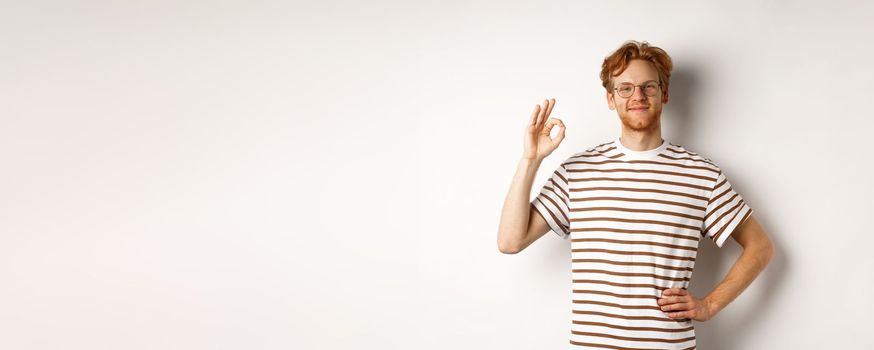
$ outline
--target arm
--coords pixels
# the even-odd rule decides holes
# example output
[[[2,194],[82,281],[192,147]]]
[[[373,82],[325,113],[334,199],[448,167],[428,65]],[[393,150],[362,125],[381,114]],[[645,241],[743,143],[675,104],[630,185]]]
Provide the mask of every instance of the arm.
[[[673,288],[664,290],[663,297],[657,300],[663,311],[667,312],[668,317],[679,319],[689,318],[699,321],[705,321],[710,319],[723,309],[743,291],[748,287],[769,262],[773,255],[773,247],[765,231],[759,224],[753,214],[737,228],[732,236],[743,248],[743,252],[737,260],[726,277],[703,299],[698,299],[685,289]]]
[[[533,181],[540,162],[523,158],[519,163],[508,194],[505,199],[498,230],[498,243],[499,251],[506,254],[516,254],[544,235],[549,229],[548,225],[529,201],[529,197]]]
[[[739,295],[742,291],[746,289],[770,261],[773,255],[773,246],[766,233],[752,213],[750,217],[740,225],[732,236],[743,248],[743,252],[737,260],[726,277],[703,299],[710,305],[712,315],[718,313]]]
[[[516,171],[509,191],[505,199],[500,219],[497,238],[498,250],[503,253],[514,254],[522,250],[549,231],[547,223],[530,203],[530,193],[536,173],[543,159],[556,149],[563,139],[565,134],[565,128],[561,120],[549,117],[554,105],[555,99],[545,100],[542,109],[540,105],[536,106],[527,125],[524,143],[524,152]],[[559,132],[555,139],[550,138],[550,131],[556,125],[560,127]]]

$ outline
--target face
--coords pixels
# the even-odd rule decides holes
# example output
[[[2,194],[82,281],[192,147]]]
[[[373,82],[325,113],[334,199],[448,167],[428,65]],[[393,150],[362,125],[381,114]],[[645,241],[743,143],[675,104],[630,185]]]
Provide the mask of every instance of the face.
[[[635,87],[632,95],[626,99],[622,97],[614,90],[607,93],[608,104],[611,110],[616,109],[624,128],[635,131],[648,132],[660,127],[660,117],[663,104],[668,103],[668,94],[661,87],[654,96],[647,96],[641,87]],[[632,60],[626,69],[620,75],[613,78],[613,88],[618,87],[620,83],[627,82],[637,85],[651,80],[659,81],[658,73],[652,63],[644,60]]]

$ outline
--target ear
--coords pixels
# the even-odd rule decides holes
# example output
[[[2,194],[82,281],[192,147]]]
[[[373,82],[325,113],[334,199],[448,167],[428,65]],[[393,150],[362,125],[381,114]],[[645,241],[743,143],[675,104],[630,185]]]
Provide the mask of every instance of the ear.
[[[662,104],[667,104],[669,99],[669,92],[667,91],[666,90],[663,94]]]
[[[606,97],[608,104],[608,106],[610,110],[614,110],[616,107],[614,101],[613,96],[611,92],[606,92]]]

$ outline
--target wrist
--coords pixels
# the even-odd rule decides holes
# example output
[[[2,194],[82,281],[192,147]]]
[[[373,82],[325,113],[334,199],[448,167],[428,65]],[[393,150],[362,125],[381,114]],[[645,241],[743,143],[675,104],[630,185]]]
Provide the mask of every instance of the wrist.
[[[524,156],[520,158],[520,163],[526,165],[533,165],[538,166],[542,163],[543,159],[541,158],[530,158]]]
[[[704,300],[710,313],[711,317],[716,315],[716,314],[720,312],[723,307],[721,304],[711,298],[705,297]]]

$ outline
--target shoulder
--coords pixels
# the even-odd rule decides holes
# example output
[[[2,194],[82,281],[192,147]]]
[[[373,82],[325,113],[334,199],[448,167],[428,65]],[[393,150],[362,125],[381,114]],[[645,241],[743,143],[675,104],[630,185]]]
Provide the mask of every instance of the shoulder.
[[[606,160],[616,157],[617,149],[615,145],[615,141],[611,140],[593,145],[582,151],[577,152],[573,154],[565,160],[565,164],[584,161]]]
[[[715,172],[720,173],[721,171],[720,167],[713,161],[709,158],[690,149],[682,145],[670,141],[669,144],[665,151],[661,156],[669,160],[707,168]]]

